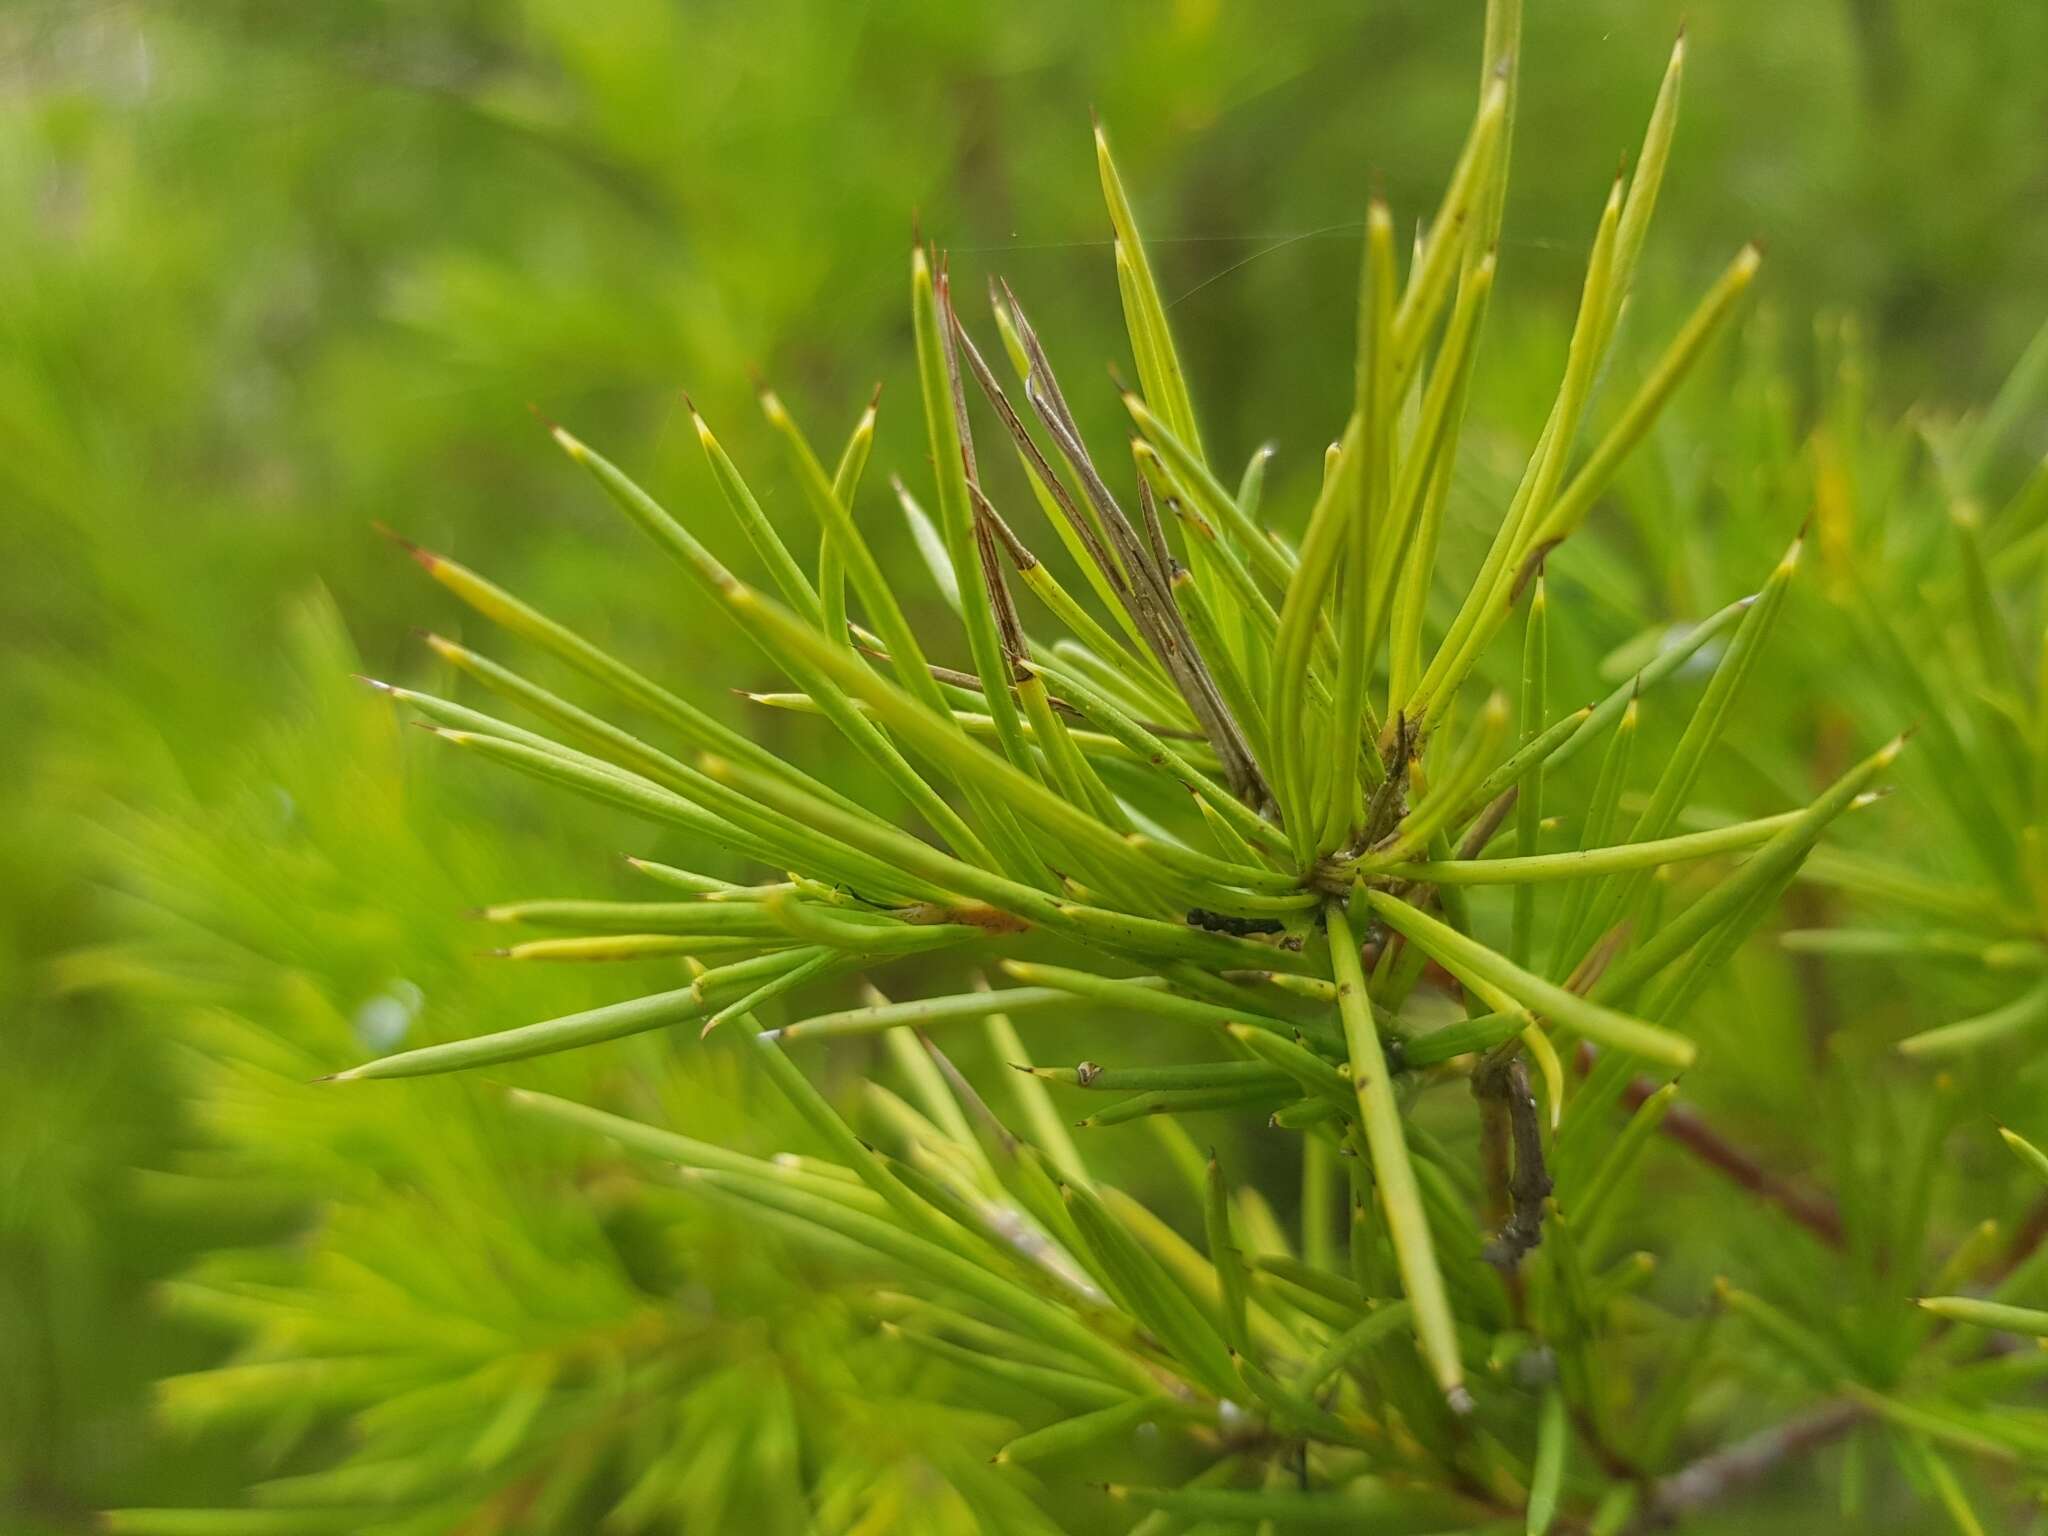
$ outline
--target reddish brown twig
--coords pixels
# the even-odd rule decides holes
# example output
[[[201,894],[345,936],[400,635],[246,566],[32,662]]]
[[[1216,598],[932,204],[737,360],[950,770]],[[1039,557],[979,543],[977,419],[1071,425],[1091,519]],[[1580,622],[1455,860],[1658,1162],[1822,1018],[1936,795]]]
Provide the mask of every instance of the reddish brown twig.
[[[1659,1128],[1661,1134],[1687,1148],[1695,1157],[1725,1175],[1730,1181],[1770,1203],[1833,1249],[1844,1248],[1846,1240],[1839,1212],[1831,1198],[1799,1186],[1769,1170],[1715,1129],[1697,1110],[1675,1103],[1667,1112]],[[1631,1114],[1661,1085],[1646,1077],[1631,1078],[1621,1098]]]
[[[1846,1236],[1836,1203],[1825,1194],[1802,1187],[1769,1170],[1712,1125],[1702,1114],[1688,1106],[1674,1104],[1667,1112],[1658,1130],[1734,1183],[1765,1200],[1830,1247],[1839,1250],[1846,1246]],[[1619,1107],[1631,1115],[1662,1085],[1646,1076],[1630,1078],[1620,1097]],[[1575,1062],[1581,1073],[1588,1071],[1598,1054],[1592,1046],[1582,1042]]]
[[[1751,1487],[1786,1462],[1829,1443],[1853,1427],[1863,1415],[1863,1409],[1854,1402],[1832,1401],[1701,1457],[1650,1486],[1647,1506],[1635,1524],[1638,1531],[1659,1530],[1678,1523],[1684,1516]]]
[[[2043,1195],[2034,1202],[2014,1232],[2003,1256],[1997,1274],[1997,1278],[2003,1278],[2031,1255],[2048,1236],[2048,1195]]]

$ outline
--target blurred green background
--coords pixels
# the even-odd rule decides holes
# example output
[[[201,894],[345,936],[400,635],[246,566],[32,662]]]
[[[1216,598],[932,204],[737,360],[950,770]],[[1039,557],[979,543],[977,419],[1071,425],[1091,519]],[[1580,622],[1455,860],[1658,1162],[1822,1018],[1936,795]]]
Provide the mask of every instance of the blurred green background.
[[[601,888],[640,828],[424,756],[345,674],[422,675],[410,624],[451,622],[450,608],[369,530],[380,519],[470,562],[721,711],[756,677],[532,427],[529,401],[611,453],[732,547],[677,394],[685,385],[744,465],[772,463],[750,377],[771,378],[817,438],[837,441],[878,379],[887,385],[875,466],[923,480],[904,304],[911,220],[947,248],[971,317],[984,274],[1007,275],[1062,360],[1085,421],[1118,430],[1105,364],[1123,354],[1087,113],[1106,122],[1161,273],[1213,447],[1233,462],[1270,439],[1283,491],[1312,473],[1345,399],[1359,211],[1375,177],[1412,218],[1448,168],[1474,95],[1481,6],[1437,0],[1297,4],[752,0],[464,3],[28,3],[0,10],[0,498],[0,719],[0,1529],[76,1531],[105,1505],[238,1504],[251,1482],[414,1443],[403,1413],[338,1429],[345,1416],[429,1379],[503,1366],[444,1338],[401,1380],[159,1378],[213,1366],[250,1335],[250,1319],[163,1288],[193,1266],[308,1297],[300,1346],[317,1355],[320,1314],[378,1318],[394,1356],[432,1333],[436,1310],[499,1317],[529,1359],[649,1312],[703,1405],[723,1372],[801,1357],[802,1277],[691,1269],[717,1224],[674,1201],[564,1185],[574,1151],[519,1143],[463,1088],[339,1104],[300,1085],[408,1030],[456,1035],[617,995],[616,978],[493,974],[460,912],[486,898]],[[1986,395],[2040,321],[2048,246],[2048,8],[2002,0],[1587,0],[1531,7],[1502,285],[1478,409],[1516,433],[1537,426],[1606,178],[1634,144],[1683,11],[1692,29],[1684,115],[1638,307],[1668,317],[1752,235],[1768,243],[1762,344],[1800,377],[1815,314],[1860,317],[1878,413]],[[664,1093],[699,1135],[774,1144],[771,1113],[652,1046],[558,1073],[566,1091]],[[531,1486],[505,1472],[497,1499],[422,1492],[413,1529],[541,1529]],[[1645,569],[1609,626],[1697,614],[1730,595]],[[807,1444],[860,1432],[836,1384],[787,1373]],[[476,1275],[398,1273],[445,1231],[475,1233]],[[895,557],[915,559],[874,475],[865,514]],[[682,1276],[711,1291],[689,1328],[652,1303]],[[905,1417],[904,1456],[957,1431]],[[796,753],[817,738],[778,717],[759,725]],[[1778,405],[1796,433],[1809,407],[1796,383]],[[586,1444],[609,1433],[550,1399]]]

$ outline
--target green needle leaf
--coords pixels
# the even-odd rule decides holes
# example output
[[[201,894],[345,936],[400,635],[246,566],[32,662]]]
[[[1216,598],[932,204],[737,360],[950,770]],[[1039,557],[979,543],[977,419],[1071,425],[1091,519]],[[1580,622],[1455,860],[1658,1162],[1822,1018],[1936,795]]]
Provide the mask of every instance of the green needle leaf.
[[[1920,1297],[1916,1304],[1936,1316],[1950,1321],[2035,1337],[2048,1337],[2048,1311],[2005,1304],[1967,1296]]]
[[[1525,1519],[1526,1536],[1546,1536],[1555,1518],[1569,1440],[1569,1425],[1563,1393],[1553,1384],[1545,1390],[1539,1414],[1536,1451],[1533,1463]]]
[[[1204,1210],[1205,1233],[1209,1255],[1219,1280],[1224,1337],[1232,1350],[1240,1355],[1250,1352],[1247,1301],[1249,1281],[1243,1254],[1233,1233],[1229,1188],[1213,1150],[1206,1163]]]
[[[1051,1424],[1008,1441],[990,1460],[1000,1465],[1021,1465],[1080,1450],[1129,1433],[1148,1421],[1185,1416],[1188,1410],[1170,1398],[1156,1396],[1135,1398]]]
[[[2048,1154],[2019,1134],[2005,1127],[1999,1127],[1999,1134],[2007,1146],[2020,1161],[2044,1181],[2048,1183]]]
[[[1513,962],[1433,918],[1384,893],[1368,889],[1362,893],[1374,914],[1467,984],[1498,992],[1597,1043],[1681,1070],[1691,1065],[1697,1051],[1691,1041],[1673,1032],[1594,1003],[1517,966]]]
[[[1931,1060],[1943,1059],[1986,1048],[2048,1024],[2048,984],[2043,984],[1992,1010],[1912,1035],[1899,1043],[1898,1050],[1907,1055]]]
[[[1340,903],[1332,901],[1325,909],[1332,963],[1360,1117],[1404,1289],[1413,1307],[1417,1339],[1438,1385],[1454,1412],[1470,1410],[1456,1328],[1410,1160],[1399,1108],[1374,1021],[1356,946]]]
[[[1169,428],[1200,462],[1202,455],[1201,443],[1185,375],[1171,337],[1162,300],[1127,197],[1109,150],[1106,134],[1098,122],[1094,134],[1098,168],[1114,236],[1114,248],[1128,331],[1146,400],[1158,411]]]

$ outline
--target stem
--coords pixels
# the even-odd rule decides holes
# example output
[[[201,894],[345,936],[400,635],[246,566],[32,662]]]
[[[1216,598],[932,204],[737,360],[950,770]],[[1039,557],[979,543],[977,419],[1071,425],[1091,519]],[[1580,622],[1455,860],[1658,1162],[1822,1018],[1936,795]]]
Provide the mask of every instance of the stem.
[[[1505,1274],[1513,1272],[1524,1255],[1541,1244],[1543,1209],[1554,1187],[1545,1165],[1540,1122],[1525,1063],[1514,1053],[1502,1061],[1490,1054],[1473,1076],[1470,1090],[1481,1103],[1485,1138],[1484,1149],[1490,1185],[1496,1177],[1500,1182],[1497,1190],[1490,1190],[1490,1219],[1500,1222],[1497,1234],[1484,1251],[1484,1257]],[[1510,1141],[1512,1146],[1512,1172],[1504,1164]],[[1512,1042],[1501,1049],[1518,1053],[1520,1042]]]
[[[1652,1531],[1672,1526],[1685,1516],[1751,1487],[1784,1463],[1832,1442],[1859,1422],[1865,1411],[1854,1402],[1830,1401],[1800,1415],[1703,1456],[1650,1486],[1648,1507],[1636,1523],[1636,1531]]]
[[[1802,1188],[1765,1167],[1695,1110],[1683,1104],[1668,1110],[1658,1130],[1742,1188],[1773,1205],[1828,1246],[1841,1251],[1847,1244],[1839,1211],[1830,1196]],[[1662,1084],[1644,1075],[1630,1079],[1620,1097],[1619,1106],[1632,1115]],[[1589,1066],[1594,1054],[1591,1046],[1581,1046],[1580,1066]]]
[[[1697,1111],[1681,1103],[1668,1110],[1660,1127],[1661,1133],[1680,1144],[1741,1187],[1768,1201],[1831,1248],[1843,1249],[1846,1239],[1838,1211],[1831,1197],[1802,1188],[1768,1170],[1719,1132]],[[1647,1077],[1632,1078],[1622,1097],[1631,1113],[1660,1086]]]

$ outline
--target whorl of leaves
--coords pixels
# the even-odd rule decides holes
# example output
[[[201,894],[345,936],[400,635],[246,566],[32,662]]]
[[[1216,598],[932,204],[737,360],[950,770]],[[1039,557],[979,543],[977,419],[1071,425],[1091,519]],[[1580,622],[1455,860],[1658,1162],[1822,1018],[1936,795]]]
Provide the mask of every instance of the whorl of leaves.
[[[1674,1470],[1673,1449],[1710,1328],[1632,1301],[1649,1257],[1615,1255],[1617,1191],[1673,1106],[1692,1004],[1843,814],[1868,800],[1900,744],[1878,745],[1807,805],[1731,823],[1693,804],[1783,612],[1801,549],[1754,551],[1760,580],[1597,701],[1551,699],[1546,562],[1581,526],[1748,289],[1760,253],[1743,246],[1635,383],[1595,410],[1674,135],[1685,44],[1675,46],[1639,154],[1602,203],[1556,398],[1477,567],[1451,580],[1439,547],[1491,294],[1513,128],[1520,8],[1495,0],[1471,130],[1405,261],[1385,202],[1368,205],[1351,398],[1295,542],[1269,528],[1265,449],[1234,475],[1212,456],[1107,139],[1096,142],[1137,386],[1122,399],[1135,432],[1114,454],[1091,445],[1019,296],[997,283],[977,341],[937,251],[913,250],[910,287],[933,512],[896,487],[965,639],[919,634],[856,516],[876,419],[871,402],[835,461],[822,458],[772,391],[761,404],[816,531],[815,557],[790,549],[743,472],[692,408],[709,467],[767,582],[748,580],[622,470],[560,427],[558,444],[788,681],[760,704],[823,716],[894,794],[880,810],[779,755],[459,562],[412,547],[436,582],[511,635],[575,670],[642,735],[451,639],[434,650],[532,724],[387,684],[442,741],[758,864],[754,885],[641,861],[647,899],[510,902],[482,916],[542,933],[504,945],[511,961],[675,959],[685,984],[612,1005],[373,1059],[337,1076],[380,1080],[490,1067],[683,1024],[736,1030],[837,1161],[767,1162],[540,1093],[513,1092],[518,1112],[607,1136],[793,1237],[897,1272],[885,1322],[903,1341],[1040,1393],[1050,1411],[996,1458],[1019,1469],[1157,1425],[1207,1461],[1186,1487],[1111,1486],[1147,1530],[1341,1520],[1383,1531],[1498,1524],[1611,1530],[1679,1515],[1870,1410],[1927,1431],[1924,1411],[1865,1387],[1771,1433]],[[1304,1189],[1348,1194],[1349,1244],[1283,1234],[1262,1194],[1199,1156],[1175,1117],[1225,1108],[1299,1132]],[[1090,1128],[1145,1117],[1203,1215],[1202,1247],[1093,1173],[1071,1121]],[[886,1095],[873,1134],[846,1123],[795,1062],[806,1040],[882,1036],[917,1101]],[[929,974],[985,968],[1006,983],[806,1014],[808,997],[908,956]],[[1092,1062],[1036,1067],[1023,1043],[1035,1015],[1087,1008],[1123,1021]],[[1688,662],[1708,678],[1662,762],[1636,763],[1638,721]],[[1444,1147],[1413,1122],[1418,1099],[1452,1090],[1478,1100],[1476,1151]],[[981,1090],[953,1066],[945,1039],[970,1030],[1023,1070]],[[1156,1028],[1195,1046],[1178,1066],[1120,1064],[1117,1039]],[[1589,749],[1600,765],[1584,805],[1546,805],[1546,780]],[[1812,1231],[1834,1218],[1752,1169],[1748,1185]],[[1519,665],[1502,691],[1481,685],[1519,613]],[[1768,1304],[1732,1290],[1723,1303],[1806,1347]],[[1015,505],[983,465],[1014,454]]]

